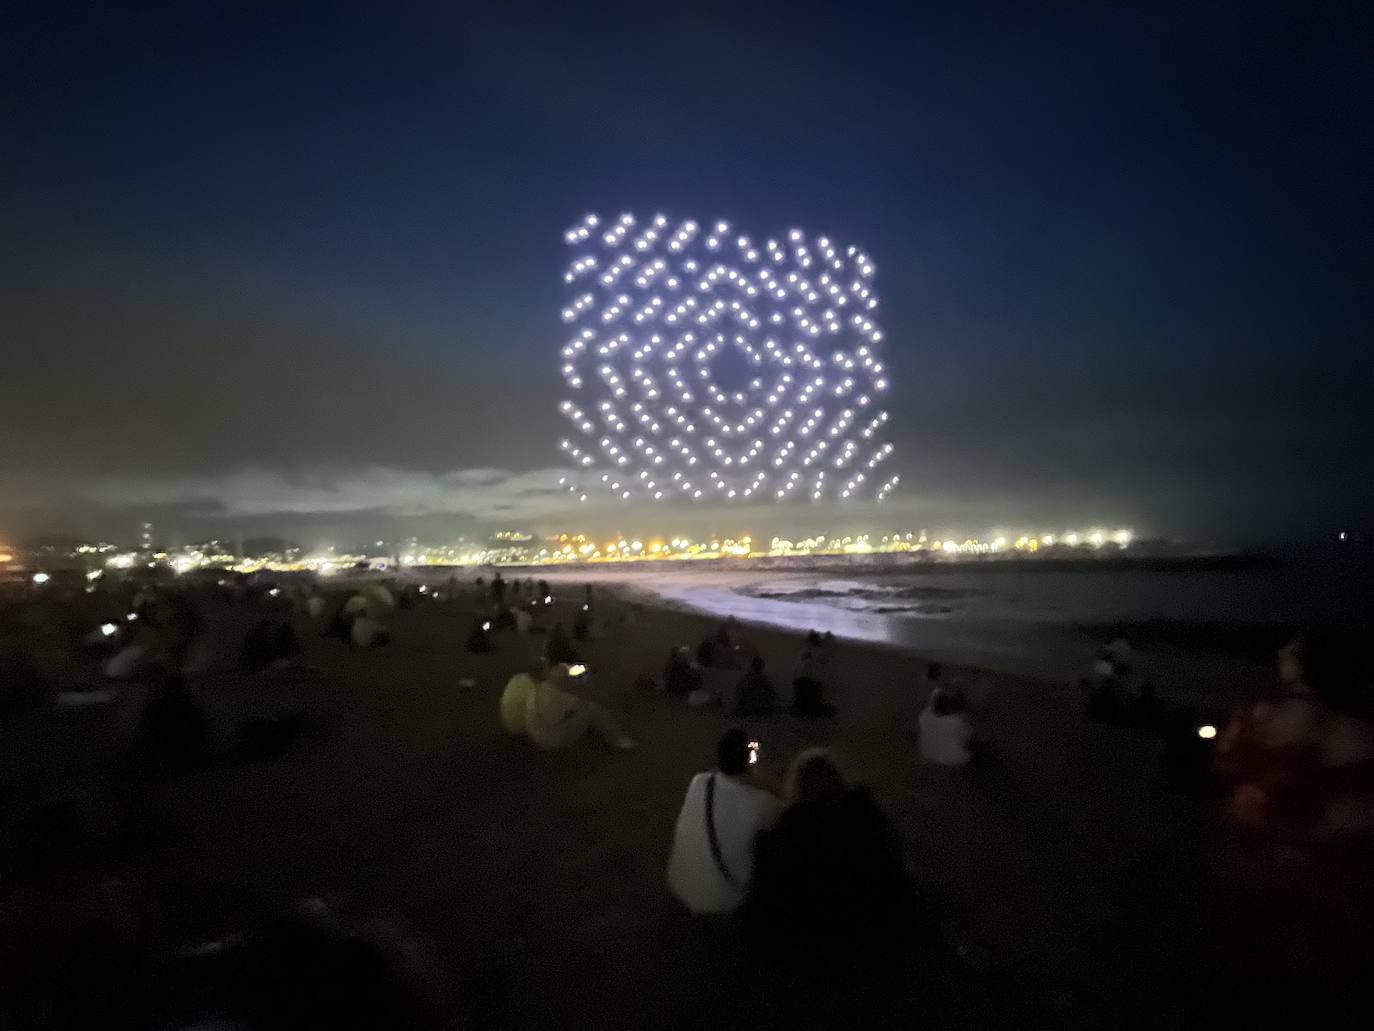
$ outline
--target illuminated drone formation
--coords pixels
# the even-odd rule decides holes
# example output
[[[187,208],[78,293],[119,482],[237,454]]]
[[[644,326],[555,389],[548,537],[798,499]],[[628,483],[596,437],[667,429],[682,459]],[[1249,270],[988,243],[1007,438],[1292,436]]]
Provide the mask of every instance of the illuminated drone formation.
[[[880,438],[888,418],[877,401],[888,385],[876,353],[884,335],[872,318],[879,302],[872,288],[874,265],[856,246],[842,250],[824,236],[811,241],[794,228],[785,239],[755,243],[722,220],[707,229],[688,219],[673,226],[663,214],[642,225],[629,213],[606,225],[593,213],[564,234],[576,254],[564,277],[571,294],[561,317],[573,334],[562,350],[562,373],[572,395],[559,406],[582,438],[561,443],[588,483],[565,476],[559,483],[586,501],[588,485],[598,485],[621,499],[757,500],[795,497],[884,500],[900,479],[878,471],[894,447]]]

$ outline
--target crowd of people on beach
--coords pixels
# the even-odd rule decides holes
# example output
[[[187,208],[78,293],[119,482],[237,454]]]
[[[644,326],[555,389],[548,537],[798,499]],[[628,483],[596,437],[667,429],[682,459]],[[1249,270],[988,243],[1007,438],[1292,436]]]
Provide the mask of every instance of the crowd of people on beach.
[[[248,678],[308,676],[302,629],[356,650],[386,646],[397,612],[428,602],[450,602],[461,619],[472,614],[463,646],[498,668],[510,635],[539,641],[538,655],[506,680],[495,706],[501,728],[539,750],[562,751],[590,736],[621,752],[638,748],[622,717],[596,692],[585,654],[589,641],[615,642],[633,630],[637,608],[624,603],[606,620],[590,585],[578,599],[556,599],[547,581],[505,579],[499,571],[488,581],[393,587],[374,581],[328,592],[304,578],[283,583],[245,577],[179,588],[132,584],[71,603],[93,621],[72,634],[105,681],[62,691],[39,668],[21,634],[0,639],[0,717],[43,707],[100,705],[126,683],[146,688],[122,765],[132,777],[177,778],[220,763],[253,762],[281,755],[316,728],[312,714],[298,709],[218,727],[190,685],[208,665],[227,658],[205,654],[205,611],[211,604],[240,605],[251,618],[229,661]],[[804,962],[899,948],[923,925],[898,832],[869,792],[845,778],[840,760],[826,748],[804,748],[781,777],[746,724],[778,715],[803,721],[844,719],[836,705],[839,644],[830,632],[807,633],[789,676],[774,678],[764,657],[735,619],[727,619],[697,645],[673,644],[660,677],[641,672],[635,684],[727,720],[712,768],[691,776],[668,848],[667,891],[686,912],[707,918],[734,914],[752,934]],[[1374,721],[1367,654],[1342,636],[1307,632],[1279,651],[1275,686],[1226,718],[1165,705],[1136,673],[1134,652],[1124,638],[1104,644],[1082,686],[1086,716],[1162,734],[1169,767],[1218,792],[1234,859],[1252,888],[1262,885],[1340,918],[1374,912]],[[355,931],[342,919],[318,908],[292,914],[283,924],[235,942],[222,966],[179,959],[179,971],[214,969],[225,990],[267,1008],[288,1005],[268,988],[264,964],[292,941],[321,951],[321,971],[366,971],[364,976],[401,985],[419,967],[402,931]],[[969,701],[965,676],[932,661],[911,684],[921,703],[913,728],[915,755],[931,767],[980,769],[999,760]],[[60,867],[73,810],[65,803],[40,807],[24,862],[37,871]],[[119,898],[94,901],[89,904],[107,934],[122,919]],[[427,992],[396,988],[396,1006],[425,1008]]]

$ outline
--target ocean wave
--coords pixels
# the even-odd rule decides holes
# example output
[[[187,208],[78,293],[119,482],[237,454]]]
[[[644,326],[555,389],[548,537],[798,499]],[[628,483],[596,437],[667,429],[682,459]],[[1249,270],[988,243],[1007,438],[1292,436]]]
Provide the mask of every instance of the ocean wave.
[[[739,587],[738,593],[761,599],[798,602],[835,600],[889,603],[899,600],[924,603],[941,603],[948,611],[950,603],[961,601],[981,592],[955,588],[923,585],[879,585],[860,583],[838,582],[811,586],[783,587],[767,584]],[[874,611],[917,611],[927,606],[919,605],[894,606]]]
[[[767,582],[738,587],[734,593],[755,599],[796,604],[814,603],[858,613],[917,618],[945,617],[960,611],[971,597],[984,592],[944,586],[916,585],[908,583],[885,584],[868,581],[830,580],[818,582],[813,580],[794,584]]]

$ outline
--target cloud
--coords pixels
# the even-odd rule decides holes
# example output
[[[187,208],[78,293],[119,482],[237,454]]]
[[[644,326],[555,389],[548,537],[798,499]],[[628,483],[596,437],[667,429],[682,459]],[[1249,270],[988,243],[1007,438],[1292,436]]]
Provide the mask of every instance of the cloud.
[[[550,468],[518,473],[502,469],[463,469],[439,473],[375,466],[359,470],[298,477],[267,469],[249,468],[217,475],[203,474],[170,477],[100,476],[90,477],[75,493],[83,499],[107,508],[188,506],[212,507],[217,515],[231,519],[273,514],[324,516],[369,511],[397,517],[451,515],[481,520],[516,509],[533,517],[568,509],[568,495],[551,487],[565,471]]]

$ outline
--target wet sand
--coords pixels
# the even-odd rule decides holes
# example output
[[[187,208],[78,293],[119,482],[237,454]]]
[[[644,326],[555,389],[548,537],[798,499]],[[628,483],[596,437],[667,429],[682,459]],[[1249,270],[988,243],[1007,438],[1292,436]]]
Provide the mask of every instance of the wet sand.
[[[935,928],[934,939],[896,972],[871,971],[841,984],[798,978],[743,941],[734,925],[692,922],[669,899],[663,875],[676,812],[690,775],[710,765],[726,715],[632,686],[640,673],[659,678],[669,647],[708,637],[715,622],[687,612],[642,609],[634,623],[584,647],[599,692],[621,712],[640,749],[619,754],[590,739],[568,753],[548,754],[503,734],[496,711],[501,686],[543,649],[542,636],[501,635],[497,654],[470,656],[461,646],[474,607],[470,597],[392,613],[393,643],[367,652],[322,639],[304,616],[294,617],[318,678],[286,687],[227,670],[199,676],[194,688],[221,724],[300,705],[325,720],[325,729],[276,761],[211,771],[153,788],[125,788],[108,771],[132,724],[137,689],[112,707],[30,717],[0,729],[6,823],[31,800],[64,785],[84,785],[112,827],[143,827],[136,844],[113,848],[103,862],[148,900],[168,942],[195,942],[243,929],[302,896],[322,895],[361,912],[395,910],[431,941],[456,990],[455,1026],[568,1028],[773,1026],[799,1019],[815,1026],[1155,1026],[1188,1023],[1247,958],[1251,927],[1216,877],[1213,802],[1167,791],[1160,773],[1161,744],[1145,734],[1086,722],[1076,695],[1058,685],[969,672],[976,724],[1003,761],[985,776],[923,766],[916,758],[914,726],[923,698],[916,659],[891,650],[841,643],[835,689],[839,718],[814,724],[781,714],[753,723],[768,761],[780,767],[805,744],[830,744],[851,776],[869,786],[906,839],[908,862]],[[789,675],[800,646],[798,635],[750,628],[747,634],[778,678]],[[252,613],[222,604],[211,611],[210,636],[219,657],[232,656]],[[631,610],[602,591],[597,616],[613,623]],[[569,626],[582,597],[570,590],[553,610]],[[727,687],[735,674],[710,674]]]

